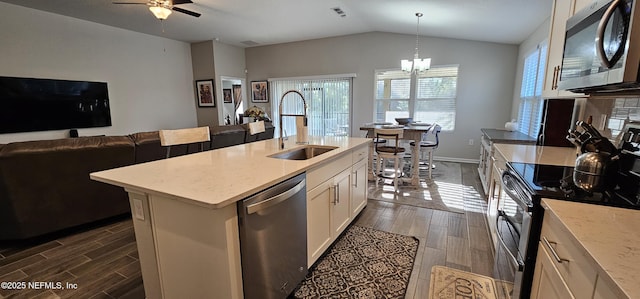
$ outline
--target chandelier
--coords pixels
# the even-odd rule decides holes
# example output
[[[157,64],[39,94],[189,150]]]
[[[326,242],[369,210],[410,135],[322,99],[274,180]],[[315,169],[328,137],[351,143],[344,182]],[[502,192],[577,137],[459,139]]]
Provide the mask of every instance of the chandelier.
[[[417,18],[416,41],[416,45],[415,52],[413,60],[407,60],[405,59],[401,60],[401,70],[408,72],[422,72],[427,70],[430,68],[431,58],[419,59],[419,21],[423,14],[419,12],[415,14]]]

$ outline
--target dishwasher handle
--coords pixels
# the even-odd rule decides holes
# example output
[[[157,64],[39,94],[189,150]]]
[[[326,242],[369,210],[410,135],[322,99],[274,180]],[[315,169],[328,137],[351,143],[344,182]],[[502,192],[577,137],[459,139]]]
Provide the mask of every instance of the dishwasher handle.
[[[279,194],[256,203],[251,204],[246,207],[247,211],[247,214],[252,214],[262,210],[278,204],[288,199],[301,190],[305,187],[306,183],[306,179],[304,179],[294,187],[284,192]]]

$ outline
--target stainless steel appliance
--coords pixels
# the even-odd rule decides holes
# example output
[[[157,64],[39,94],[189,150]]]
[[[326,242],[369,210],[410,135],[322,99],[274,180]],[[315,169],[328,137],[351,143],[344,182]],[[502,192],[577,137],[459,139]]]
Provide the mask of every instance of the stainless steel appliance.
[[[251,299],[257,298],[264,299],[286,298],[304,278],[307,272],[306,195],[306,177],[303,173],[258,193],[238,203],[238,209],[244,298]]]
[[[514,287],[513,292],[509,295],[513,298],[519,298],[521,290],[523,276],[524,272],[528,238],[531,226],[531,217],[533,206],[530,195],[526,194],[527,191],[519,187],[517,179],[508,173],[504,173],[502,179],[502,186],[507,196],[500,201],[498,205],[498,215],[496,223],[496,231],[498,242],[496,242],[495,255],[496,260],[495,265],[495,271],[499,276],[501,280],[514,282]]]
[[[540,203],[543,198],[547,198],[613,206],[632,209],[640,209],[640,124],[629,124],[625,128],[618,146],[619,153],[619,163],[609,165],[612,169],[608,174],[612,179],[613,184],[604,186],[600,189],[590,190],[580,187],[580,182],[574,182],[574,167],[511,162],[507,163],[507,168],[503,174],[502,179],[503,189],[508,190],[501,214],[505,214],[504,220],[498,219],[500,235],[506,245],[499,243],[496,247],[496,269],[504,269],[505,261],[511,261],[511,271],[494,271],[501,280],[514,281],[514,290],[510,298],[529,298],[537,250],[537,245],[544,215],[544,211]],[[520,203],[524,203],[529,212],[528,217]],[[512,204],[517,203],[519,207],[507,209]],[[526,221],[529,217],[528,237]],[[518,213],[522,215],[522,221],[519,221]]]
[[[634,90],[640,89],[639,77],[640,57],[640,10],[636,9],[634,0],[597,0],[567,20],[564,50],[561,70],[558,85],[560,89],[586,93],[611,92]]]

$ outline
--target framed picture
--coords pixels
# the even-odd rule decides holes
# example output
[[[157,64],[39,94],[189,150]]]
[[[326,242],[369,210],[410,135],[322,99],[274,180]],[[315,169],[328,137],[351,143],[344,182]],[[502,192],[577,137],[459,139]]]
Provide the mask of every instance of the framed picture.
[[[208,80],[197,80],[196,83],[197,98],[199,107],[216,107],[215,98],[215,94],[213,82],[213,78]]]
[[[268,102],[268,82],[266,81],[253,81],[252,80],[251,85],[252,97],[251,95],[252,102],[257,103],[264,103]]]
[[[223,89],[223,102],[226,103],[232,103],[232,90],[230,89]]]

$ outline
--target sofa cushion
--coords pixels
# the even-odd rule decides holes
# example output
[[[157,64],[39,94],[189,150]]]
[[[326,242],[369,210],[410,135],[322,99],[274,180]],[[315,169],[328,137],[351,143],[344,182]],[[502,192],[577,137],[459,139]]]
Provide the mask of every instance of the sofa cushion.
[[[245,135],[246,129],[241,125],[229,125],[227,126],[210,126],[211,138],[211,148],[216,149],[236,145],[243,144],[245,141]]]
[[[92,172],[134,164],[134,142],[127,136],[109,136],[107,137],[86,137],[9,143],[0,149],[0,239],[23,239],[123,214],[129,212],[128,196],[123,188],[91,180],[88,175]]]

